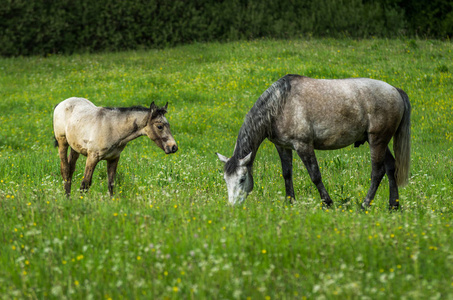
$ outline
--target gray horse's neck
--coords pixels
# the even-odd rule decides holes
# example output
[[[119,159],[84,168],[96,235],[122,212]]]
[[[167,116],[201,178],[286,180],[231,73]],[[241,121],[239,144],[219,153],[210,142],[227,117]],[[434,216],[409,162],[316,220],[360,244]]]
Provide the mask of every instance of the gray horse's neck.
[[[259,146],[271,133],[271,129],[273,120],[280,112],[291,89],[291,81],[294,75],[287,75],[271,85],[259,98],[253,106],[246,116],[243,124],[239,132],[235,150],[233,156],[240,160],[251,152],[252,152],[252,164]]]
[[[262,123],[261,126],[250,126],[250,123],[246,120],[242,126],[239,132],[234,152],[233,157],[239,160],[251,153],[252,155],[250,164],[252,165],[259,147],[264,140],[267,136],[268,131]]]

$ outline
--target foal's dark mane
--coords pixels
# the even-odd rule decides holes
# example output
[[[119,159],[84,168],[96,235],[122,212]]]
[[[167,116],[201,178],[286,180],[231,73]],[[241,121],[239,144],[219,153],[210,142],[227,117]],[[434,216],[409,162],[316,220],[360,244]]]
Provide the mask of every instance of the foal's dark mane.
[[[138,111],[149,111],[149,108],[141,106],[133,106],[129,107],[104,107],[105,109],[112,110],[116,110],[121,112]]]
[[[102,107],[109,110],[115,110],[121,112],[134,112],[138,111],[143,112],[149,112],[150,108],[141,106],[133,106],[129,107]],[[163,115],[168,111],[164,108],[157,108],[154,113],[156,115]]]
[[[295,77],[302,77],[298,75],[290,75],[290,74],[283,77],[270,86],[258,99],[246,116],[239,132],[234,153],[233,155],[224,166],[224,170],[227,175],[234,173],[237,168],[239,161],[251,152],[253,152],[252,157],[254,157],[259,146],[262,142],[271,133],[271,122],[273,117],[277,116],[286,100],[288,95],[291,90],[291,80]]]

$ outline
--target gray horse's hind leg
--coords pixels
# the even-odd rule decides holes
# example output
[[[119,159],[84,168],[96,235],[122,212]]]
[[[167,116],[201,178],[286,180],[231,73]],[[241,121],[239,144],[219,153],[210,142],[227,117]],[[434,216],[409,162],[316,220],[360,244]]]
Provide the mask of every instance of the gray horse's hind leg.
[[[82,180],[82,183],[80,188],[81,192],[87,192],[91,185],[92,181],[92,177],[94,170],[96,166],[99,161],[98,157],[89,153],[87,157],[85,170],[84,172],[84,176]]]
[[[372,166],[371,177],[371,184],[365,199],[362,204],[362,208],[369,207],[374,198],[380,183],[386,172],[386,168],[385,167],[384,162],[386,155],[387,144],[382,143],[375,145],[370,141],[371,162]]]
[[[292,150],[290,149],[286,149],[276,145],[275,146],[279,154],[281,161],[283,177],[285,181],[286,199],[290,202],[288,203],[293,203],[295,197],[293,185],[292,170],[293,169],[292,164]]]
[[[303,145],[305,146],[300,147],[296,150],[298,154],[302,160],[304,164],[307,169],[311,179],[317,188],[321,198],[324,204],[329,208],[333,203],[322,181],[321,175],[315,154],[313,146]]]
[[[119,156],[118,158],[112,160],[108,160],[107,163],[108,182],[108,189],[111,197],[112,195],[113,197],[114,178],[115,179],[116,172],[119,160]]]
[[[385,164],[385,169],[389,182],[389,189],[390,193],[389,198],[389,209],[398,209],[399,207],[399,197],[398,188],[395,177],[395,160],[393,156],[388,147],[387,146],[386,152],[384,166]]]

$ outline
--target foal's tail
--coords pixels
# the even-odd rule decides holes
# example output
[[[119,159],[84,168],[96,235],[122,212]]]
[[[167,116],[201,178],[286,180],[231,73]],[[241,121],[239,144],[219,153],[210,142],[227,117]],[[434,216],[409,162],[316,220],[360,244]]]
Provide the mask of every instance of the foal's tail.
[[[408,183],[410,167],[411,134],[411,123],[410,119],[411,111],[411,107],[408,95],[401,89],[397,88],[404,102],[405,110],[403,117],[399,126],[394,136],[393,148],[395,156],[395,163],[396,169],[395,174],[398,187],[399,186],[403,186]]]
[[[54,147],[58,147],[58,142],[56,138],[55,133],[53,134],[54,142]],[[53,122],[54,124],[54,119],[52,119],[52,126],[54,129],[54,125]],[[55,112],[55,108],[59,105],[58,104],[54,106],[54,110]]]

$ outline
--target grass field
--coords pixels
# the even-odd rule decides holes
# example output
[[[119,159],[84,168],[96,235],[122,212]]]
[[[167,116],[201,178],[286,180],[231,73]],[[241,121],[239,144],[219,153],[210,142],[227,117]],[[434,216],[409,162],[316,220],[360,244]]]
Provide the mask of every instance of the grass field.
[[[164,50],[98,54],[0,59],[0,299],[7,299],[304,299],[453,299],[453,143],[453,44],[449,42],[416,40],[333,40],[327,39],[197,44]],[[273,145],[266,140],[261,146],[254,165],[255,188],[243,206],[233,208],[227,205],[227,193],[221,164],[214,152],[232,155],[236,137],[245,115],[262,92],[272,83],[289,72],[317,78],[369,77],[385,81],[406,91],[412,103],[412,162],[410,184],[400,191],[401,212],[388,212],[388,180],[384,178],[372,207],[366,213],[359,208],[369,186],[371,170],[368,145],[317,153],[325,184],[336,205],[329,210],[321,209],[319,196],[299,158],[294,155],[294,182],[297,202],[290,206],[284,202],[284,187],[278,155]],[[53,147],[52,110],[57,103],[71,96],[86,97],[99,106],[149,105],[153,99],[159,106],[169,102],[168,119],[180,149],[176,154],[167,156],[145,137],[132,141],[124,151],[119,164],[114,198],[108,197],[105,161],[99,164],[93,176],[93,186],[86,195],[78,192],[85,160],[79,158],[71,200],[65,199],[57,150]]]

